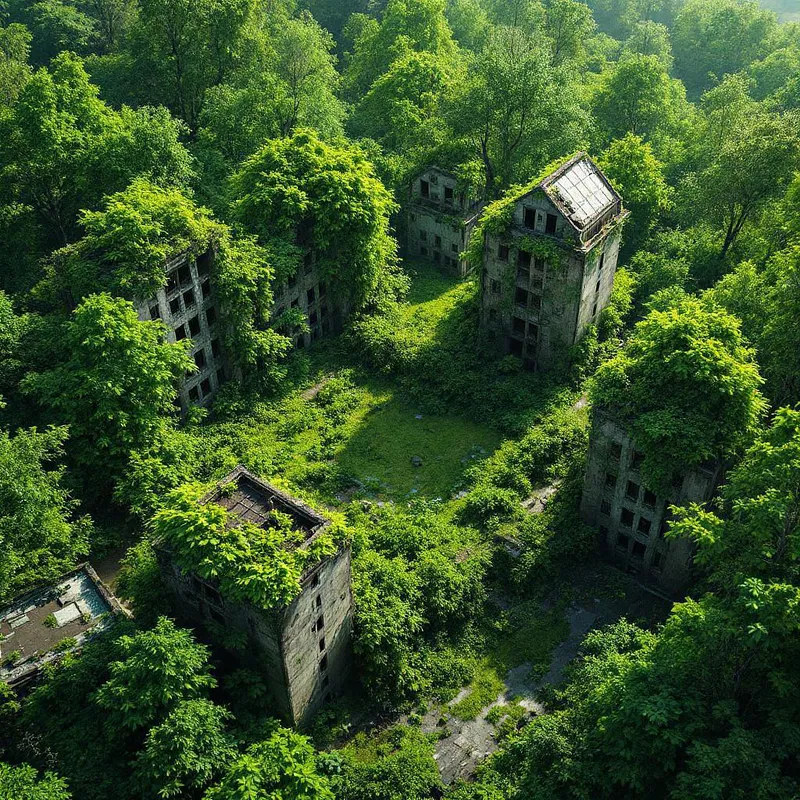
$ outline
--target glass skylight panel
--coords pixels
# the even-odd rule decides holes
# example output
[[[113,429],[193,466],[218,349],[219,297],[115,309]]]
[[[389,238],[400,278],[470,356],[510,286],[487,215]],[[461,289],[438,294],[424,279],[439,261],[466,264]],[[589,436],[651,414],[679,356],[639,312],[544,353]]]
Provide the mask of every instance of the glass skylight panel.
[[[580,161],[571,168],[553,184],[569,211],[570,217],[580,226],[584,226],[614,202],[614,196],[597,173],[587,161]]]

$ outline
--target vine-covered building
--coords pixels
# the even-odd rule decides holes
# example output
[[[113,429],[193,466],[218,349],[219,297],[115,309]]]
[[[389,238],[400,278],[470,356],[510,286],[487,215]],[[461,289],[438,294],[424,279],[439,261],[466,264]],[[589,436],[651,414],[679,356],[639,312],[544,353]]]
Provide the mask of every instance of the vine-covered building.
[[[432,165],[411,182],[406,224],[407,236],[406,248],[409,255],[429,260],[445,271],[463,277],[470,271],[470,263],[462,257],[481,210],[481,202],[460,188],[455,176]]]
[[[300,577],[301,590],[290,603],[269,608],[262,608],[250,602],[230,600],[216,580],[209,580],[179,564],[169,544],[162,541],[158,547],[161,570],[180,616],[192,623],[214,626],[225,635],[245,635],[247,646],[236,651],[244,664],[265,674],[277,713],[294,724],[302,725],[329,700],[342,691],[349,674],[351,655],[352,593],[349,544],[340,545],[333,554],[309,564]],[[329,533],[330,521],[308,506],[239,466],[202,499],[201,504],[215,503],[226,509],[228,524],[236,526],[247,523],[266,528],[275,528],[274,512],[288,516],[292,530],[301,534],[300,543],[286,542],[286,548],[312,548],[319,539]]]
[[[568,351],[597,319],[611,298],[620,245],[622,225],[628,213],[623,207],[621,197],[586,153],[578,153],[515,196],[504,198],[486,209],[482,228],[481,328],[503,353],[519,357],[527,369],[544,371],[565,358]]]
[[[664,538],[670,519],[669,507],[706,503],[712,498],[721,479],[721,464],[711,464],[697,467],[675,475],[668,489],[657,491],[648,488],[641,472],[644,457],[625,428],[606,411],[594,409],[590,447],[580,512],[585,523],[598,531],[602,549],[607,557],[626,571],[659,585],[670,593],[678,593],[689,584],[694,546],[689,540]]]
[[[219,322],[220,316],[211,281],[211,271],[215,250],[211,247],[198,255],[187,252],[177,255],[166,264],[166,284],[152,297],[136,305],[140,320],[161,320],[167,327],[167,341],[174,342],[186,339],[191,342],[191,353],[198,370],[185,378],[179,388],[180,404],[184,410],[191,405],[207,405],[227,376]]]
[[[286,330],[282,332],[292,338],[295,346],[299,348],[307,347],[313,342],[326,335],[340,331],[349,314],[349,304],[342,299],[334,297],[325,280],[320,274],[313,251],[307,250],[298,271],[286,279],[274,283],[274,302],[272,316],[273,321],[280,327],[280,319],[285,312],[297,309],[302,312],[308,323],[308,331]]]

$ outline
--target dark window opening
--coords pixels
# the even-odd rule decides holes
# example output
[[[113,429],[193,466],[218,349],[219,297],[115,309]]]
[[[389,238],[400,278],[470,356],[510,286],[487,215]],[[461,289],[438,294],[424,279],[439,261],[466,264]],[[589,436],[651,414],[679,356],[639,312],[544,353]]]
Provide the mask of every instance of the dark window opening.
[[[323,305],[320,306],[320,314],[322,318],[325,318],[328,314],[328,310],[327,306],[323,304]]]
[[[221,345],[219,339],[213,339],[211,345],[212,353],[213,357],[219,357],[221,352]]]
[[[206,364],[206,355],[204,349],[201,349],[194,353],[194,361],[198,368],[202,369]]]
[[[319,648],[320,652],[324,652],[326,648],[326,644],[325,639],[323,636],[319,641]]]
[[[321,596],[317,595],[315,600],[315,604],[317,609],[321,608],[322,604]]]
[[[423,198],[429,198],[430,194],[430,189],[429,182],[425,180],[420,180],[420,193]]]
[[[324,297],[326,293],[326,285],[324,282],[320,282],[318,288],[318,293],[320,298]]]
[[[211,393],[211,386],[210,379],[206,378],[200,384],[200,389],[204,397],[205,396]]]
[[[191,272],[188,264],[185,264],[178,269],[178,280],[181,285],[190,285],[192,281],[191,276]]]
[[[170,313],[173,315],[177,315],[180,311],[180,304],[179,299],[180,298],[176,297],[171,300],[170,301],[169,305],[170,309]]]
[[[644,517],[640,517],[637,527],[638,532],[642,533],[644,535],[649,535],[652,526],[652,522],[648,519]]]
[[[521,267],[530,268],[532,261],[532,254],[528,252],[523,250],[519,250],[517,256],[517,264]]]
[[[626,489],[626,497],[634,502],[638,501],[640,486],[636,483],[632,481],[628,481]]]
[[[433,257],[434,263],[438,263],[437,264],[441,262],[441,255],[440,251],[436,250],[434,250]]]
[[[420,230],[419,234],[421,242],[422,241],[427,241],[427,231],[425,230]]]
[[[652,562],[652,566],[655,570],[660,568],[663,556],[660,551],[656,551],[653,556]]]
[[[312,326],[316,324],[318,320],[318,315],[316,311],[314,311],[310,313],[309,318],[309,322]]]
[[[528,340],[534,342],[538,341],[538,325],[529,322],[527,336]]]
[[[209,251],[206,252],[198,256],[196,260],[198,274],[203,275],[209,274],[211,262],[211,255]]]
[[[312,588],[316,588],[319,584],[319,575],[320,574],[316,573],[311,577],[310,587]]]
[[[445,202],[452,203],[454,195],[453,187],[444,186],[444,198]]]
[[[515,334],[525,335],[526,325],[525,320],[518,317],[514,317],[512,323],[512,329]]]
[[[532,287],[534,290],[541,291],[543,290],[543,278],[534,278],[532,282]]]
[[[640,469],[644,460],[644,454],[638,451],[634,451],[631,462],[631,468],[636,470]]]
[[[556,215],[550,214],[548,213],[546,217],[546,223],[545,232],[550,235],[554,235],[556,233],[557,219]]]
[[[437,248],[441,248],[442,244],[442,240],[440,235],[435,235],[434,240],[434,246]]]
[[[529,294],[527,290],[521,288],[517,288],[515,296],[515,303],[520,306],[527,307]]]
[[[500,294],[500,282],[496,280],[492,279],[491,282],[491,290],[492,294]]]
[[[536,215],[535,209],[529,208],[524,208],[524,224],[526,228],[535,229]]]
[[[600,292],[601,284],[600,280],[598,280],[596,284],[595,291],[597,295]]]
[[[323,629],[324,627],[324,615],[320,615],[317,620],[316,625],[316,629],[319,631]]]
[[[604,266],[605,253],[603,251],[600,256],[599,264],[598,269],[601,272]]]
[[[309,305],[314,303],[316,295],[315,293],[315,289],[312,287],[306,291],[307,301]]]
[[[190,318],[188,322],[189,330],[191,336],[195,336],[199,334],[201,329],[199,317],[195,316]]]
[[[190,289],[183,293],[183,298],[184,304],[188,309],[196,304],[195,295],[194,290]]]
[[[541,308],[542,299],[540,295],[531,294],[530,299],[531,305],[534,310],[539,311]]]
[[[160,313],[158,305],[154,305],[149,307],[149,313],[151,320],[160,319]]]
[[[617,481],[617,477],[610,473],[606,473],[606,479],[605,484],[607,488],[611,488],[612,489],[616,487]]]
[[[457,244],[455,243],[451,243],[451,250],[453,253],[457,253],[459,252],[459,248]]]
[[[644,544],[640,542],[634,541],[632,552],[632,557],[641,560],[643,559],[645,554],[646,548]]]
[[[210,606],[208,610],[213,621],[220,625],[225,625],[225,618],[223,614],[212,606]]]
[[[313,257],[311,251],[304,254],[303,262],[304,260],[304,274],[308,275],[312,272],[313,266]]]
[[[610,454],[612,458],[616,461],[620,461],[622,452],[621,444],[617,443],[612,443],[610,450]]]
[[[523,347],[523,342],[515,339],[511,339],[510,344],[510,353],[517,357],[522,357]]]
[[[208,299],[211,295],[211,286],[209,281],[207,281],[202,284],[201,290],[203,299]]]
[[[189,390],[188,394],[190,401],[195,402],[199,402],[199,391],[197,387],[193,387]]]
[[[509,261],[509,246],[501,244],[498,247],[498,259],[505,262]]]
[[[621,514],[620,521],[623,526],[629,528],[633,527],[634,518],[634,514],[632,510],[623,507]]]
[[[207,323],[209,326],[213,326],[217,320],[216,308],[212,306],[206,310],[205,314]]]
[[[657,501],[657,497],[655,493],[648,489],[645,489],[644,493],[643,504],[651,508],[655,508]]]
[[[611,513],[611,506],[610,502],[606,500],[602,500],[600,507],[600,513],[608,517]]]
[[[607,537],[609,532],[607,527],[603,526],[599,526],[599,530],[600,533],[604,538]]]
[[[320,671],[324,673],[327,669],[328,665],[328,658],[326,653],[321,659],[319,663]]]
[[[427,256],[428,252],[426,247],[422,246],[420,248],[420,254],[423,256]]]
[[[186,334],[185,325],[180,325],[175,330],[175,335],[177,342],[186,338]]]
[[[624,534],[620,533],[617,537],[616,546],[627,551],[629,544],[630,540],[628,536]]]
[[[225,369],[221,368],[216,371],[216,376],[218,385],[221,385],[224,381],[224,370]]]
[[[596,302],[593,306],[592,311],[592,315],[593,319],[596,315],[597,313],[597,304]]]
[[[167,281],[166,290],[168,294],[174,291],[178,288],[178,277],[176,271],[172,271],[167,277]]]

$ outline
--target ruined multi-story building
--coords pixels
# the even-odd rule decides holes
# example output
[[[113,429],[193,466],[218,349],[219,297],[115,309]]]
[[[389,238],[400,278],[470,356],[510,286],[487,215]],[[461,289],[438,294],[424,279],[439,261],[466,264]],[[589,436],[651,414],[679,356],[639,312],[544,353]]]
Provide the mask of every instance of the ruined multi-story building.
[[[211,281],[211,269],[215,253],[212,247],[197,256],[188,253],[181,253],[170,260],[165,266],[167,279],[166,284],[154,296],[136,306],[140,320],[161,320],[167,327],[167,341],[174,342],[186,339],[191,341],[191,355],[197,366],[197,371],[187,376],[179,388],[179,400],[184,410],[191,405],[205,405],[211,400],[227,375],[219,322],[220,316]]]
[[[644,457],[627,431],[606,411],[594,409],[590,448],[580,513],[586,524],[598,530],[603,551],[615,563],[625,570],[659,585],[671,593],[678,593],[690,582],[694,547],[690,541],[682,539],[666,539],[665,534],[670,522],[669,507],[706,503],[712,498],[720,481],[722,468],[719,464],[697,467],[675,476],[668,490],[654,491],[648,487],[640,470]]]
[[[275,284],[274,291],[273,321],[278,322],[284,313],[292,309],[299,309],[305,316],[308,322],[308,331],[304,333],[294,330],[283,330],[284,333],[292,338],[296,347],[306,347],[323,336],[340,331],[349,313],[348,305],[340,299],[334,299],[328,288],[327,282],[321,278],[312,250],[308,250],[302,261],[302,265],[295,274],[284,280]]]
[[[585,153],[579,153],[513,198],[505,198],[485,212],[492,219],[484,225],[483,259],[481,282],[481,328],[502,352],[519,357],[527,369],[543,371],[566,359],[569,349],[579,341],[610,301],[619,252],[622,224],[628,213],[623,207],[622,199],[599,169]]]
[[[414,179],[411,184],[406,223],[408,255],[429,259],[449,273],[463,277],[471,270],[468,261],[462,257],[481,210],[481,202],[459,187],[456,177],[436,167],[430,167]]]
[[[303,724],[326,702],[342,690],[349,674],[351,646],[352,598],[350,579],[350,547],[344,544],[332,555],[310,565],[301,577],[301,591],[288,606],[266,609],[226,599],[216,584],[182,568],[171,556],[168,545],[160,544],[159,557],[165,581],[171,591],[179,615],[194,623],[215,623],[227,631],[237,631],[247,635],[248,648],[238,653],[244,663],[264,673],[273,696],[277,713],[294,724]],[[238,520],[266,527],[272,526],[272,512],[277,511],[290,517],[293,529],[302,533],[304,542],[298,546],[306,548],[329,530],[330,522],[316,511],[257,477],[240,466],[225,478],[201,502],[218,504],[225,508],[234,524]]]

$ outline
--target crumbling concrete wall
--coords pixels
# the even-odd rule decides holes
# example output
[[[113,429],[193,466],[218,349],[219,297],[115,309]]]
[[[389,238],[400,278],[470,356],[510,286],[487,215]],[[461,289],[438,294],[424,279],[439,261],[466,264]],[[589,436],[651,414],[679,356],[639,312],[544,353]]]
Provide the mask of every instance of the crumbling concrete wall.
[[[247,647],[233,653],[245,665],[264,674],[278,715],[293,724],[303,725],[328,701],[341,693],[350,674],[351,662],[352,595],[350,584],[350,550],[347,546],[304,576],[301,592],[287,608],[269,612],[247,605],[226,600],[212,583],[181,570],[170,558],[167,550],[158,551],[162,574],[172,596],[176,614],[190,624],[209,627],[219,633],[236,632],[247,635]]]
[[[213,292],[211,271],[214,254],[212,249],[196,257],[184,253],[171,260],[166,266],[167,283],[155,296],[137,305],[138,316],[142,320],[160,320],[167,326],[167,341],[174,342],[188,339],[191,343],[190,353],[198,369],[180,384],[179,399],[184,412],[192,404],[207,405],[227,376],[220,326],[220,310]]]
[[[676,476],[668,491],[653,491],[648,488],[640,471],[641,454],[625,429],[604,412],[595,410],[590,441],[590,447],[581,506],[581,515],[586,524],[598,530],[603,551],[607,557],[626,571],[657,584],[672,594],[679,594],[690,583],[693,551],[693,544],[687,540],[665,539],[665,533],[669,526],[669,507],[708,502],[712,498],[721,476],[721,467],[697,468]]]

